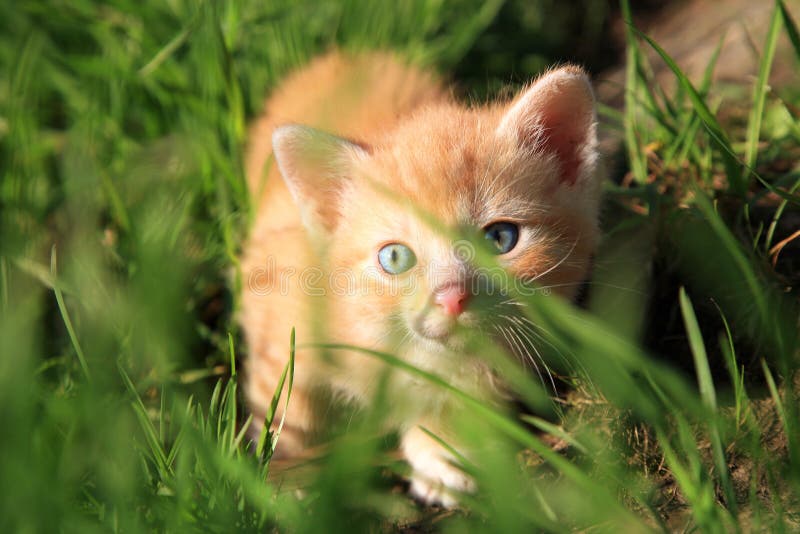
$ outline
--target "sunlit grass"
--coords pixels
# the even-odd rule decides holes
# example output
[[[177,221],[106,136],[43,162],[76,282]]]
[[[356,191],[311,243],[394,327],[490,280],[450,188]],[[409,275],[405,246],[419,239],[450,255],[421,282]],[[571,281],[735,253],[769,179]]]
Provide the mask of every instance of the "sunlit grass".
[[[271,457],[280,438],[265,431],[254,443],[246,436],[251,419],[242,403],[236,357],[244,353],[235,320],[241,283],[237,269],[238,250],[252,218],[241,165],[247,121],[259,111],[264,95],[285,73],[335,42],[346,48],[393,48],[424,64],[448,68],[459,60],[499,9],[501,2],[329,2],[172,2],[159,3],[29,2],[0,6],[0,415],[1,526],[3,531],[290,531],[383,530],[417,524],[453,531],[609,530],[625,532],[696,527],[707,531],[794,530],[799,524],[800,454],[797,392],[798,262],[790,239],[800,204],[796,114],[800,92],[769,90],[774,45],[784,32],[800,58],[796,26],[782,2],[776,2],[759,69],[743,103],[725,101],[712,82],[714,58],[701,81],[691,81],[658,45],[628,25],[626,110],[606,114],[624,134],[631,175],[609,184],[605,236],[585,310],[540,294],[519,296],[553,365],[573,387],[558,400],[547,400],[535,375],[514,378],[517,395],[542,411],[519,417],[461,392],[443,377],[414,368],[394,355],[360,349],[364,358],[380,358],[393,373],[408,373],[450,393],[461,405],[460,433],[481,455],[467,466],[481,491],[462,500],[470,514],[421,509],[401,489],[406,467],[393,452],[396,438],[375,432],[387,399],[377,398],[368,413],[348,414],[332,441],[306,462],[279,472]],[[645,61],[644,47],[654,48],[675,74],[679,89],[673,94],[657,86]],[[280,403],[291,402],[294,340],[287,340],[286,370],[267,417],[267,428]],[[747,107],[738,121],[735,105]]]

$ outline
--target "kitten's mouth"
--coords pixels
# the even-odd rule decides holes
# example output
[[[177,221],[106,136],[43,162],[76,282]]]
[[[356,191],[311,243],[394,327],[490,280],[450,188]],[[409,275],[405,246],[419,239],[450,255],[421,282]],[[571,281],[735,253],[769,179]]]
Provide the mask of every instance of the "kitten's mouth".
[[[410,321],[410,329],[414,334],[423,339],[434,342],[443,346],[451,348],[458,348],[463,346],[464,342],[461,330],[464,327],[468,327],[471,322],[469,317],[465,314],[456,319],[450,316],[439,314],[421,313],[412,321]]]
[[[453,333],[455,329],[455,321],[450,321],[450,324],[443,325],[441,324],[428,324],[428,321],[418,319],[413,322],[410,329],[418,336],[432,341],[445,342]]]

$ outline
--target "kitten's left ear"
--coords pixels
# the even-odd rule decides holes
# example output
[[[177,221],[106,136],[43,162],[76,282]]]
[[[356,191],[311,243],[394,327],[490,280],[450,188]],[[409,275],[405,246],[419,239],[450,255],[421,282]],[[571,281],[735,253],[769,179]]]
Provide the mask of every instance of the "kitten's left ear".
[[[514,138],[521,148],[530,150],[533,154],[542,152],[554,154],[558,160],[560,168],[560,182],[567,185],[581,184],[595,175],[598,156],[597,151],[595,101],[589,80],[585,72],[579,67],[567,66],[545,73],[514,100],[498,126],[498,134]]]
[[[324,235],[332,231],[338,223],[340,198],[342,192],[352,175],[352,166],[355,161],[367,156],[367,150],[364,146],[310,127],[297,125],[279,126],[274,132],[272,138],[273,152],[282,177],[299,209],[304,224],[313,234]]]

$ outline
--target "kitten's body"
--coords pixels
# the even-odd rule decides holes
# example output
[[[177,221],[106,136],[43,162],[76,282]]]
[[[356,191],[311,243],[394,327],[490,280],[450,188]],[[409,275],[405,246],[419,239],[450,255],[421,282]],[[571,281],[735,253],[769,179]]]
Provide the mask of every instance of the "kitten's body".
[[[488,297],[465,290],[476,277],[473,264],[453,252],[452,236],[442,229],[486,228],[496,221],[509,221],[518,227],[519,244],[497,260],[514,275],[553,287],[568,297],[586,274],[597,237],[598,182],[596,175],[593,97],[583,73],[571,67],[550,73],[511,103],[470,109],[457,104],[434,77],[381,54],[353,59],[330,53],[288,79],[268,101],[264,117],[253,126],[247,165],[250,190],[256,205],[256,221],[242,260],[245,283],[242,318],[249,348],[247,395],[256,422],[262,419],[288,357],[289,331],[297,329],[295,384],[278,451],[290,455],[302,449],[323,420],[326,409],[314,404],[317,388],[362,404],[373,398],[383,367],[379,360],[354,351],[337,351],[331,360],[307,345],[316,341],[341,343],[390,352],[415,366],[433,372],[478,396],[494,397],[493,377],[479,354],[469,354],[460,332],[484,324],[477,302]],[[403,450],[414,470],[412,491],[427,501],[454,504],[448,489],[471,490],[470,479],[460,473],[437,443],[419,429],[421,425],[448,439],[449,402],[442,391],[397,371],[387,387],[393,409],[386,423],[401,430]],[[377,254],[385,244],[400,243],[413,251],[416,263],[406,273],[388,274]],[[352,143],[308,128],[276,126],[297,122],[348,138]],[[273,147],[280,169],[270,161]]]

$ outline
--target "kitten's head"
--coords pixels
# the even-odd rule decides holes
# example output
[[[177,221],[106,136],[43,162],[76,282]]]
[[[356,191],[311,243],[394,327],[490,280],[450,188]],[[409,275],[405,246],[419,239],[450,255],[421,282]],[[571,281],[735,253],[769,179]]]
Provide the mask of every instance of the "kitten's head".
[[[405,339],[436,346],[458,348],[459,326],[473,329],[484,325],[506,300],[503,277],[481,260],[489,251],[514,280],[534,282],[570,298],[586,274],[596,243],[600,183],[597,174],[596,119],[592,91],[586,75],[579,68],[567,67],[549,72],[526,88],[510,103],[472,109],[446,103],[421,110],[379,139],[349,141],[303,126],[278,127],[273,137],[274,153],[283,176],[300,209],[306,227],[325,251],[335,296],[350,300],[341,320],[377,343],[393,331]]]

